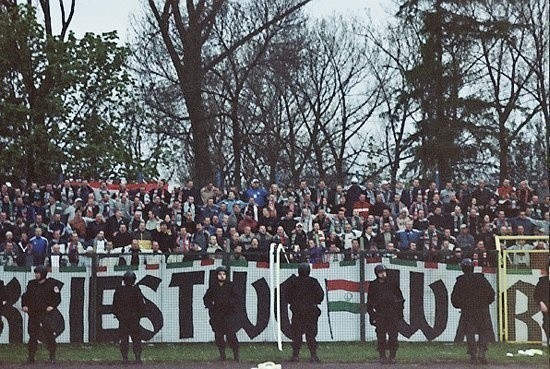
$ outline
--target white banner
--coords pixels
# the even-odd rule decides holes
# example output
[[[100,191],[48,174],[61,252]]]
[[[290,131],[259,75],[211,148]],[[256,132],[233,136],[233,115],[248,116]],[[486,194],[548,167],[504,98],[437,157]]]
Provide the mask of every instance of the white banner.
[[[182,264],[174,268],[163,264],[157,269],[146,269],[142,266],[135,271],[138,283],[144,295],[148,300],[148,316],[140,321],[146,338],[149,342],[202,342],[213,341],[214,336],[208,324],[208,312],[204,307],[202,299],[214,270],[221,262],[217,259],[214,264],[197,262]],[[437,269],[427,268],[420,261],[417,266],[398,265],[383,261],[389,270],[389,278],[398,278],[405,300],[404,319],[400,326],[400,341],[452,341],[463,336],[459,332],[460,312],[451,306],[450,297],[456,278],[463,273],[459,270],[448,270],[444,264],[439,264]],[[89,271],[71,272],[62,272],[55,270],[47,275],[63,283],[61,294],[62,300],[59,311],[63,318],[63,331],[56,341],[70,342],[113,341],[118,324],[112,313],[112,301],[114,290],[121,282],[124,270],[115,271],[110,266],[106,271],[98,272],[96,278],[92,278]],[[311,276],[318,279],[325,292],[325,299],[320,306],[319,331],[317,339],[322,342],[337,341],[358,341],[360,337],[360,302],[359,266],[333,262],[313,267]],[[269,305],[270,284],[270,271],[266,264],[249,262],[247,266],[231,266],[231,277],[242,297],[240,312],[241,328],[238,333],[240,342],[274,342],[276,337]],[[0,277],[7,286],[8,300],[2,311],[4,328],[0,333],[0,343],[28,341],[27,316],[21,310],[21,294],[25,291],[28,280],[35,277],[32,272],[10,271],[0,271]],[[286,304],[281,308],[283,338],[289,342],[289,317],[291,313]],[[297,273],[295,268],[281,268],[281,277],[283,292],[286,279]],[[376,340],[374,328],[369,325],[367,314],[365,331],[367,341]],[[497,337],[497,307],[495,302],[490,307],[494,332]],[[374,264],[366,264],[366,281],[374,279]],[[486,273],[486,277],[496,290],[496,273]],[[89,312],[96,310],[96,314],[89,318]],[[516,334],[522,334],[520,325]]]

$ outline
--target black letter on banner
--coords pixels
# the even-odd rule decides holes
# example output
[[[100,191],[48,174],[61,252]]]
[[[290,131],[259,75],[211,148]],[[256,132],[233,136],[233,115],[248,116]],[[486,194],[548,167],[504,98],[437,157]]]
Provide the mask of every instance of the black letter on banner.
[[[163,317],[162,313],[158,308],[153,302],[146,298],[145,297],[146,305],[146,316],[151,322],[153,326],[153,331],[141,327],[140,331],[142,340],[147,341],[154,337],[154,335],[162,329],[163,325]],[[159,278],[150,275],[146,275],[139,281],[138,285],[142,286],[146,286],[156,292],[162,280]]]
[[[246,308],[246,298],[247,276],[247,272],[233,272],[233,282],[235,285],[241,298],[239,309],[240,312],[239,327],[242,327],[250,338],[254,338],[264,331],[268,325],[269,321],[269,305],[270,301],[269,290],[269,286],[264,278],[259,279],[252,284],[256,292],[257,298],[256,325],[252,325],[251,321],[248,318]]]
[[[286,337],[291,338],[292,336],[291,325],[288,312],[289,305],[285,298],[286,294],[285,292],[288,288],[290,279],[297,277],[293,275],[284,281],[281,285],[281,302],[280,300],[281,308],[281,330]],[[276,319],[278,319],[276,312],[277,307],[276,302],[274,308],[276,310],[272,312]],[[275,289],[275,296],[278,290]]]
[[[508,288],[507,293],[508,315],[509,326],[508,337],[509,341],[516,341],[516,319],[524,322],[527,327],[527,341],[539,341],[541,336],[540,325],[531,317],[538,313],[539,309],[533,298],[534,285],[531,284],[524,281],[519,281]],[[517,307],[516,308],[517,300],[517,291],[525,295],[528,302],[527,311],[520,313],[516,313]]]
[[[21,286],[19,282],[16,278],[14,278],[5,286],[6,300],[6,304],[0,307],[0,315],[5,317],[9,326],[9,343],[23,343],[23,322],[21,314],[13,305],[20,299],[21,293]]]
[[[410,272],[410,299],[409,303],[410,313],[410,324],[407,324],[403,319],[400,323],[399,330],[402,335],[409,339],[419,328],[428,340],[433,340],[444,332],[447,326],[448,314],[448,292],[443,282],[439,280],[429,285],[434,294],[435,302],[435,320],[433,329],[426,321],[424,307],[424,273]]]
[[[204,284],[204,271],[192,272],[176,273],[172,274],[172,278],[169,287],[179,287],[179,316],[180,338],[192,338],[194,333],[193,322],[193,286],[199,284]]]
[[[97,277],[97,304],[95,317],[93,314],[89,314],[90,326],[94,326],[92,320],[96,319],[95,323],[97,334],[96,338],[98,342],[115,342],[118,340],[117,333],[117,328],[104,329],[102,325],[102,317],[105,315],[112,315],[114,312],[112,302],[108,305],[103,305],[104,295],[104,291],[109,290],[114,290],[121,285],[122,276],[110,276],[108,277]],[[90,306],[90,311],[93,311],[93,307]],[[89,299],[90,303],[92,303],[92,299]],[[91,287],[89,291],[92,291]]]
[[[70,343],[80,343],[84,342],[84,288],[85,278],[71,278],[71,290],[69,314],[70,338]]]

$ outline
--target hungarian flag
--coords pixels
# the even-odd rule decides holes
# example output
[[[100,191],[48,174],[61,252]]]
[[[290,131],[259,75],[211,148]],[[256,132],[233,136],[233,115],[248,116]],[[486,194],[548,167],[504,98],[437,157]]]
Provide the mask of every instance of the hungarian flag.
[[[325,280],[327,293],[328,312],[346,312],[358,314],[361,308],[360,303],[360,284],[361,283],[347,280],[338,279],[336,280]],[[368,282],[365,282],[364,289],[365,294],[368,290]]]

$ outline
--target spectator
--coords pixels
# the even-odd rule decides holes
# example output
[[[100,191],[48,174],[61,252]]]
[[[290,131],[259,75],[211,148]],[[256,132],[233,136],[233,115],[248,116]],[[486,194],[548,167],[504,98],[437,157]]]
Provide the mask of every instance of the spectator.
[[[366,220],[369,214],[370,209],[373,205],[366,199],[366,195],[362,192],[359,196],[358,200],[353,203],[353,210],[358,212],[359,216]]]
[[[122,223],[119,227],[118,231],[114,233],[113,237],[111,239],[115,248],[118,248],[122,249],[121,252],[124,252],[124,248],[128,246],[132,243],[132,235],[128,232],[126,224]]]
[[[42,228],[35,228],[35,235],[29,240],[29,244],[31,247],[31,253],[33,261],[32,265],[36,266],[39,265],[43,265],[46,259],[48,252],[48,239],[42,236]]]
[[[44,221],[49,222],[53,219],[54,213],[58,213],[70,216],[68,220],[72,220],[71,213],[74,216],[75,205],[71,205],[67,207],[67,206],[56,200],[55,196],[50,196],[44,206]],[[81,206],[81,198],[80,201],[77,205]]]
[[[206,201],[206,205],[201,209],[200,216],[199,220],[202,221],[206,218],[210,218],[210,219],[214,216],[218,216],[219,212],[218,206],[214,204],[214,198],[210,198]]]
[[[519,267],[530,268],[530,257],[529,252],[521,252],[524,251],[528,251],[534,249],[533,245],[527,243],[525,239],[519,239],[516,244],[507,249],[515,252],[507,253],[508,259],[511,264],[515,267]]]
[[[330,229],[330,233],[335,233],[339,235],[343,234],[345,230],[345,226],[349,224],[349,223],[345,216],[345,210],[344,208],[340,208],[337,213],[337,214],[332,220]]]
[[[525,235],[533,235],[534,233],[534,228],[535,228],[532,222],[527,218],[525,210],[521,210],[518,216],[510,219],[510,223],[511,223],[514,233],[518,233],[518,227],[522,225],[524,232]]]
[[[209,198],[213,199],[215,198],[216,190],[212,182],[209,182],[207,185],[200,190],[200,198],[202,202],[202,204],[206,204]]]
[[[94,251],[95,252],[99,254],[104,253],[106,252],[107,248],[107,242],[108,242],[105,238],[104,231],[99,231],[97,235],[94,239],[92,243],[92,247]]]
[[[475,241],[474,237],[470,234],[468,227],[466,224],[462,224],[461,227],[459,235],[456,238],[456,247],[458,247],[462,250],[469,251],[469,250],[473,250],[475,245]]]
[[[472,199],[476,199],[477,201],[477,205],[482,209],[489,204],[490,199],[495,197],[494,196],[493,192],[486,187],[486,184],[484,180],[479,180],[478,185],[478,187],[473,191],[472,195]]]
[[[350,249],[352,244],[353,240],[357,239],[361,236],[361,232],[359,231],[353,230],[351,224],[347,223],[344,227],[344,232],[340,235],[339,236],[342,242],[342,248],[345,249]]]
[[[166,222],[160,222],[159,229],[156,229],[151,232],[151,237],[153,241],[157,241],[160,247],[160,251],[166,254],[170,252],[175,246],[175,241],[176,237],[173,235]],[[203,243],[204,249],[206,249],[206,242]]]
[[[459,206],[455,206],[454,211],[450,214],[450,218],[452,223],[452,228],[451,226],[453,236],[455,236],[459,234],[461,227],[461,226],[466,224],[466,217],[462,212],[462,208]]]
[[[446,186],[445,187],[440,193],[441,201],[445,204],[449,204],[453,195],[456,199],[456,193],[451,182],[446,182]]]
[[[463,253],[461,248],[460,247],[456,247],[451,251],[453,252],[450,258],[444,261],[444,262],[448,264],[452,264],[456,265],[460,264],[463,258]]]
[[[396,229],[398,231],[407,229],[406,228],[406,223],[413,223],[413,220],[409,215],[408,211],[406,207],[403,207],[398,215],[395,219]]]
[[[141,250],[150,250],[152,245],[151,240],[152,242],[152,237],[151,232],[146,229],[145,222],[141,221],[138,226],[137,230],[135,230],[132,234],[132,238],[138,240],[139,246]]]
[[[161,179],[157,181],[157,186],[153,189],[149,191],[149,197],[154,199],[154,198],[158,196],[162,204],[167,205],[170,203],[171,199],[171,195],[166,185],[165,184],[165,180]]]
[[[313,220],[312,213],[309,208],[305,208],[301,210],[301,216],[294,219],[299,223],[302,224],[303,231],[308,234],[312,229]]]
[[[67,246],[67,253],[69,264],[72,266],[78,266],[82,261],[80,256],[86,253],[86,251],[82,244],[79,240],[77,234],[71,234],[69,242]]]
[[[396,244],[395,243],[395,236],[391,229],[391,227],[389,223],[384,223],[382,227],[382,231],[378,236],[378,241],[377,239],[379,249],[386,249],[386,246],[390,243]]]
[[[197,223],[196,227],[196,231],[193,235],[192,242],[197,245],[200,246],[201,250],[206,250],[207,246],[208,240],[210,236],[207,231],[204,230],[202,225],[201,223]]]
[[[386,203],[385,203],[381,194],[377,194],[373,205],[369,210],[369,214],[371,214],[378,218],[383,216],[383,212],[386,208],[388,211],[388,215],[392,216],[391,215],[391,210]]]
[[[50,237],[53,235],[54,231],[58,230],[62,238],[67,237],[69,236],[70,232],[69,232],[67,227],[61,220],[61,214],[57,213],[55,214],[54,215],[54,219],[50,222],[48,226],[47,231]]]
[[[424,210],[420,209],[414,219],[413,224],[413,228],[423,232],[427,230],[429,226],[429,220],[426,218]]]
[[[401,250],[408,250],[411,243],[419,244],[422,236],[422,232],[413,228],[413,222],[408,220],[405,224],[405,229],[398,231],[395,236],[398,242],[398,248]]]
[[[13,241],[7,241],[4,246],[3,251],[0,252],[0,265],[11,266],[16,266],[17,264],[17,252]],[[1,300],[0,303],[2,302]]]

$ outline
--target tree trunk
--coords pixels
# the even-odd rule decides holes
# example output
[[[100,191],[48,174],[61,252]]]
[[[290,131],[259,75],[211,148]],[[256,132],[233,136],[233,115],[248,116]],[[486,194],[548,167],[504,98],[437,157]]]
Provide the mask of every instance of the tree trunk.
[[[501,184],[505,178],[506,179],[509,178],[508,151],[507,134],[506,132],[505,121],[499,118],[499,132],[498,136],[499,146],[499,167],[500,165],[499,180]]]
[[[234,183],[232,183],[240,189],[242,185],[242,180],[241,176],[242,172],[242,134],[238,114],[238,94],[233,100],[232,104],[231,115],[232,127],[233,131],[232,140],[232,144],[234,159]]]
[[[210,123],[206,117],[204,103],[202,93],[202,84],[204,80],[201,57],[201,51],[200,47],[193,47],[193,40],[201,38],[199,33],[189,36],[191,45],[186,51],[186,59],[184,63],[183,68],[185,75],[185,79],[180,78],[180,81],[190,121],[192,134],[193,134],[192,147],[194,156],[193,171],[192,176],[199,187],[213,181],[214,171],[212,165],[211,154],[209,146]]]

